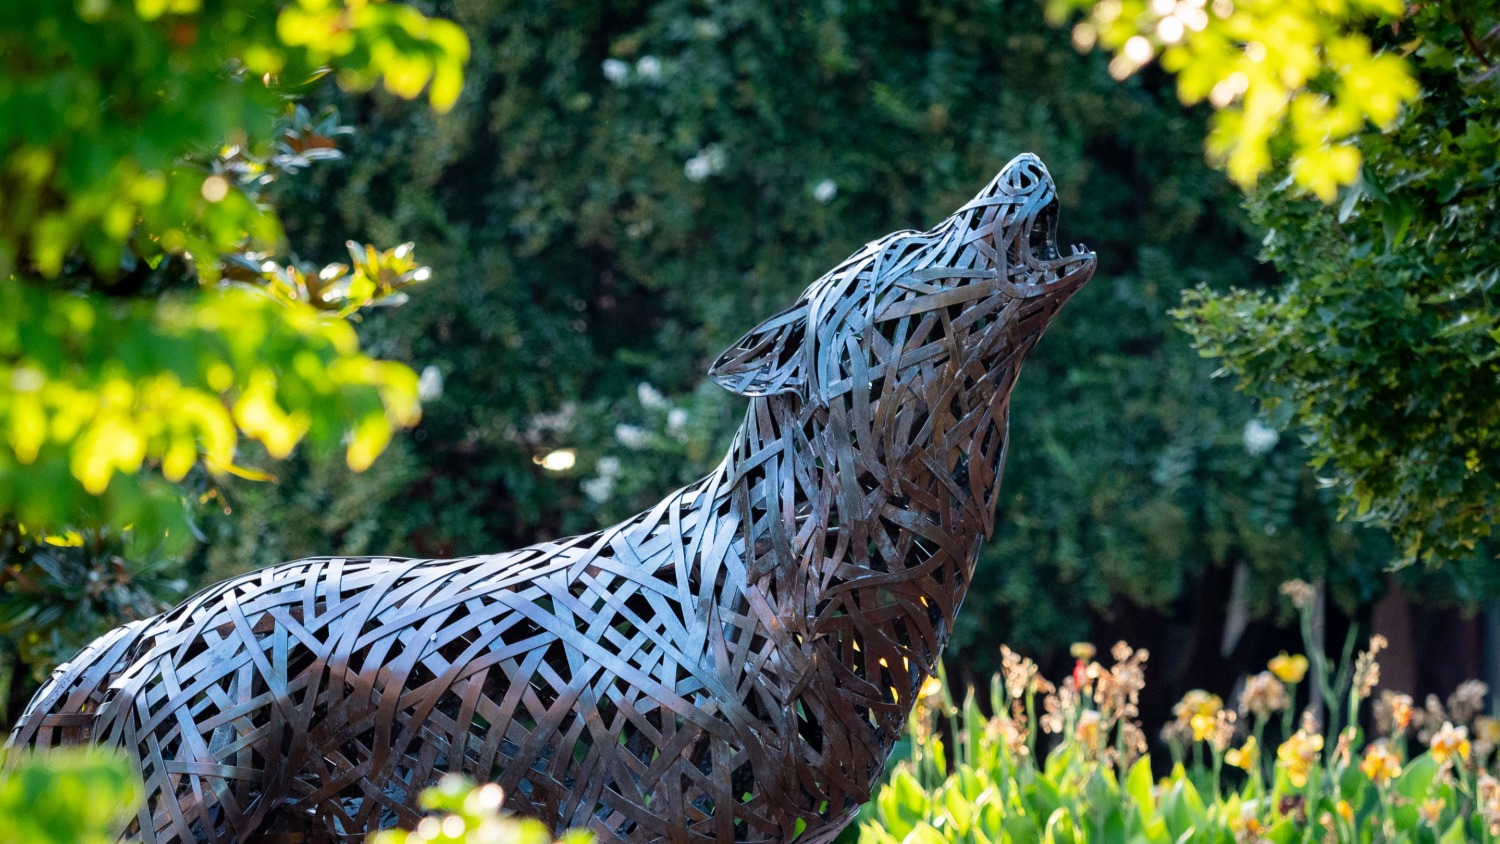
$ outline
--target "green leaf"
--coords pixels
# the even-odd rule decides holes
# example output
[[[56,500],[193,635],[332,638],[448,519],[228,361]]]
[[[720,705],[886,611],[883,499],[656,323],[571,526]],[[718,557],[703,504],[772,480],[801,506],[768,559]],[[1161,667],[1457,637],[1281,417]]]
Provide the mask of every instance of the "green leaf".
[[[1143,824],[1149,826],[1155,821],[1158,815],[1153,790],[1150,757],[1146,755],[1137,760],[1131,767],[1127,776],[1125,790],[1131,800],[1131,804]]]
[[[1424,753],[1408,763],[1396,781],[1396,791],[1409,802],[1417,803],[1426,798],[1438,771],[1438,766],[1430,753]]]

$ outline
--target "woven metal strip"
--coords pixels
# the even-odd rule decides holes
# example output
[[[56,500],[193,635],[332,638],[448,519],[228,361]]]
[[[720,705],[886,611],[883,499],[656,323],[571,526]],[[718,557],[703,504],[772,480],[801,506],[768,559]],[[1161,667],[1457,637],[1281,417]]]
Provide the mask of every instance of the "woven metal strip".
[[[1093,253],[1056,250],[1057,191],[1039,159],[1023,154],[959,211],[927,232],[902,231],[870,243],[816,281],[791,307],[752,330],[718,359],[709,375],[751,405],[723,463],[711,474],[636,517],[597,532],[505,553],[452,560],[307,558],[212,586],[162,616],[113,630],[59,669],[34,699],[10,739],[17,746],[97,742],[121,746],[138,760],[149,798],[130,834],[150,842],[355,841],[371,830],[418,820],[417,792],[450,770],[503,785],[509,807],[562,828],[588,827],[604,842],[827,842],[870,795],[917,694],[947,641],[984,537],[991,533],[1007,434],[1010,395],[1025,357],[1058,311],[1094,271]]]

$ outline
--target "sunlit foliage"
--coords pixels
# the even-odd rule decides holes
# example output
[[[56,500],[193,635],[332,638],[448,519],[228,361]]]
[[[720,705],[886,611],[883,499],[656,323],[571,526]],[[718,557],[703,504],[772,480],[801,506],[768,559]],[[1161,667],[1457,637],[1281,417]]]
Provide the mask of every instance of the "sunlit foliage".
[[[75,748],[27,755],[15,762],[13,769],[0,776],[0,840],[22,844],[114,844],[144,796],[139,776],[120,753],[96,748]]]
[[[1490,3],[1451,3],[1419,6],[1403,24],[1424,94],[1387,133],[1367,133],[1358,140],[1366,158],[1357,183],[1345,189],[1336,211],[1274,189],[1261,190],[1249,205],[1266,230],[1265,253],[1289,281],[1275,293],[1194,291],[1181,316],[1204,354],[1218,358],[1273,417],[1303,427],[1322,472],[1343,491],[1348,513],[1390,527],[1406,560],[1459,560],[1478,551],[1500,514],[1500,321],[1494,300],[1500,275],[1500,141],[1500,18]]]
[[[81,511],[97,510],[97,520],[121,528],[145,516],[129,495],[112,500],[107,496],[117,475],[135,475],[149,462],[169,481],[179,481],[201,460],[214,472],[234,471],[237,431],[262,443],[271,457],[284,457],[306,436],[325,448],[342,443],[345,419],[353,423],[346,453],[350,467],[363,470],[386,445],[393,425],[412,425],[418,414],[415,373],[400,364],[372,360],[360,353],[353,328],[347,322],[322,318],[310,307],[287,307],[261,294],[239,290],[216,290],[197,297],[149,301],[53,294],[25,284],[0,285],[0,362],[0,424],[10,449],[0,451],[0,509],[38,526],[66,523]]]
[[[215,0],[21,0],[8,6],[0,40],[0,278],[17,271],[55,277],[64,272],[64,262],[80,248],[96,268],[114,267],[127,251],[146,261],[164,254],[190,253],[204,276],[215,275],[217,257],[239,251],[246,245],[278,247],[280,230],[275,214],[214,169],[212,160],[223,145],[259,151],[278,141],[277,124],[286,96],[331,71],[343,87],[360,90],[379,82],[405,98],[427,89],[434,107],[447,109],[458,94],[468,41],[452,22],[427,18],[410,6],[362,0],[317,0],[234,2]]]
[[[1239,185],[1250,188],[1278,162],[1287,162],[1294,183],[1331,203],[1339,187],[1356,181],[1362,156],[1355,138],[1370,125],[1387,128],[1418,92],[1411,65],[1399,55],[1376,48],[1365,28],[1373,21],[1388,22],[1404,13],[1402,0],[1048,0],[1049,16],[1061,23],[1078,9],[1087,14],[1073,29],[1073,41],[1081,50],[1100,46],[1115,53],[1108,70],[1122,79],[1159,56],[1162,67],[1176,74],[1178,94],[1186,104],[1208,101],[1215,109],[1206,148]]]
[[[400,302],[407,287],[428,277],[410,242],[390,249],[349,242],[349,263],[311,262],[288,245],[272,199],[282,177],[340,158],[339,140],[349,132],[332,109],[312,113],[295,103],[327,77],[348,92],[381,87],[408,100],[423,94],[438,111],[451,107],[460,91],[469,42],[457,25],[405,5],[367,0],[68,0],[18,0],[0,21],[0,528],[4,533],[0,635],[28,660],[66,657],[66,647],[128,616],[152,612],[189,579],[160,571],[194,534],[190,510],[213,497],[212,484],[232,475],[267,479],[265,458],[282,458],[302,442],[361,471],[419,416],[417,375],[404,364],[376,359],[361,348],[349,318],[361,309]]]
[[[146,487],[127,483],[106,496],[114,477],[154,466],[175,482],[201,460],[214,473],[232,467],[241,436],[261,442],[273,457],[282,457],[306,435],[321,445],[352,435],[347,451],[350,467],[365,468],[397,429],[416,420],[415,375],[402,365],[377,363],[361,353],[352,329],[319,313],[344,316],[426,276],[407,245],[390,251],[350,244],[354,267],[283,265],[266,257],[283,246],[280,223],[262,193],[281,175],[338,155],[333,138],[348,131],[330,114],[317,119],[288,103],[314,79],[331,71],[344,87],[360,91],[377,82],[408,98],[427,90],[434,105],[447,109],[457,97],[468,41],[452,22],[428,18],[409,7],[381,3],[201,4],[197,1],[121,3],[98,0],[73,4],[23,2],[0,30],[0,198],[0,275],[14,278],[2,313],[0,407],[8,453],[0,450],[0,507],[44,528],[89,514],[116,528],[140,519]],[[192,289],[225,276],[271,293],[282,305],[247,294]],[[110,303],[98,295],[164,292]]]
[[[369,844],[554,844],[554,837],[545,824],[533,818],[522,818],[503,811],[504,791],[496,784],[476,785],[456,775],[449,775],[420,794],[420,804],[430,812],[413,830],[386,830],[369,836]],[[595,836],[582,829],[566,833],[556,844],[592,844]]]

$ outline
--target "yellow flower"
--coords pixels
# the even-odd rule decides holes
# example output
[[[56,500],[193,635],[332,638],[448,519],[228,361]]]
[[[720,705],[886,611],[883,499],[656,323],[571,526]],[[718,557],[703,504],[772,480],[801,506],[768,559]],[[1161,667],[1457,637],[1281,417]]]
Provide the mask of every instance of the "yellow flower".
[[[1464,760],[1469,759],[1471,748],[1467,733],[1467,726],[1455,726],[1450,722],[1445,722],[1432,739],[1429,747],[1434,758],[1440,765],[1448,763],[1455,754]]]
[[[1286,771],[1289,780],[1294,787],[1301,788],[1307,784],[1309,771],[1323,749],[1324,741],[1322,735],[1301,729],[1278,747],[1277,757],[1281,768]]]
[[[1196,714],[1191,717],[1190,723],[1195,741],[1208,741],[1214,736],[1217,723],[1215,716],[1203,714]]]
[[[1475,738],[1493,744],[1500,744],[1500,719],[1485,715],[1480,715],[1474,719]]]
[[[1258,757],[1259,749],[1255,737],[1250,735],[1241,748],[1232,748],[1226,751],[1224,758],[1229,765],[1250,771],[1256,763]]]
[[[1309,667],[1309,660],[1303,655],[1289,655],[1283,650],[1278,656],[1271,659],[1268,664],[1268,668],[1277,678],[1286,683],[1293,684],[1300,683],[1304,678]]]
[[[1339,816],[1346,822],[1353,822],[1353,812],[1351,804],[1345,800],[1339,800],[1336,806],[1336,810]]]
[[[1218,696],[1199,689],[1188,691],[1184,696],[1173,708],[1173,712],[1179,722],[1185,725],[1191,724],[1192,720],[1195,716],[1206,716],[1212,719],[1223,707],[1222,699]]]
[[[929,676],[923,683],[919,691],[918,697],[924,699],[940,695],[943,689],[943,685],[940,679],[936,676]]]
[[[1401,765],[1398,757],[1390,750],[1389,745],[1382,741],[1369,746],[1359,766],[1361,771],[1373,782],[1378,786],[1383,785],[1401,774]]]
[[[1419,808],[1423,821],[1429,826],[1434,828],[1438,826],[1442,812],[1445,807],[1444,800],[1434,797],[1423,800]]]
[[[1087,662],[1093,660],[1097,650],[1093,644],[1086,642],[1075,642],[1070,647],[1070,653],[1075,659]]]

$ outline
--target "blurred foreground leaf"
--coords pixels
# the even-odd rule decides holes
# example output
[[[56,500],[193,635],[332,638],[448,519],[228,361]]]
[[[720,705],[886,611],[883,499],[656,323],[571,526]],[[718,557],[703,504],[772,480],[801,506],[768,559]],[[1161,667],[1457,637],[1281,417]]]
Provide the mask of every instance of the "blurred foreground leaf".
[[[91,747],[61,749],[23,756],[9,773],[0,776],[0,840],[17,844],[114,844],[142,800],[143,790],[138,777],[122,754],[114,751]]]

